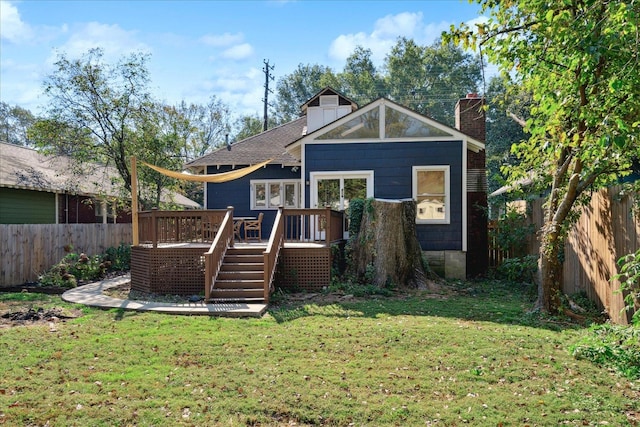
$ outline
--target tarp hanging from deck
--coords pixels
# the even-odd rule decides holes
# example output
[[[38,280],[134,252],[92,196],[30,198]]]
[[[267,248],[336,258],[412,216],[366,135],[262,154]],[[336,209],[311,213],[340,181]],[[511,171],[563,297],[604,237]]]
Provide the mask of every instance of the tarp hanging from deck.
[[[274,159],[270,159],[263,162],[247,167],[217,174],[213,174],[195,175],[177,172],[169,170],[138,160],[139,162],[152,169],[162,174],[173,178],[195,182],[222,183],[237,179],[249,174],[271,162]]]

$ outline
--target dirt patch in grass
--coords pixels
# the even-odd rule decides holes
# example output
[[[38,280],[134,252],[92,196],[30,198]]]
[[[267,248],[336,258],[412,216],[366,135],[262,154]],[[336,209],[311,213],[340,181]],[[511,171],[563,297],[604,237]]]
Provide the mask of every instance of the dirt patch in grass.
[[[19,326],[29,326],[43,324],[49,324],[50,327],[56,323],[82,316],[82,311],[77,309],[71,310],[59,307],[45,308],[35,308],[31,307],[24,309],[24,302],[15,302],[13,303],[3,303],[0,307],[0,329],[5,328]]]

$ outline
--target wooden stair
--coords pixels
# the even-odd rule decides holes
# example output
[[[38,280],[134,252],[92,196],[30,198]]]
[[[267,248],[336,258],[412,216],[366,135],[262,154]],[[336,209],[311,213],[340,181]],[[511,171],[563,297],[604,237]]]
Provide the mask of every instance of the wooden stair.
[[[214,303],[233,302],[260,303],[264,301],[264,247],[230,247],[227,250],[221,267],[210,295],[209,301]]]

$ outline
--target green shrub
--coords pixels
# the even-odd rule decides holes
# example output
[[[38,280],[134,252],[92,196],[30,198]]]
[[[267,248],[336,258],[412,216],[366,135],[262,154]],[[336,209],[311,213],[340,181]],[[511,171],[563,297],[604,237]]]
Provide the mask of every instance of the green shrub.
[[[612,277],[612,280],[620,280],[621,283],[619,291],[624,295],[625,306],[625,310],[630,311],[634,311],[632,322],[636,324],[640,324],[640,249],[636,252],[625,256],[619,259],[618,263],[620,267],[620,273]]]
[[[509,209],[506,213],[502,214],[498,219],[496,228],[490,231],[490,237],[495,243],[498,248],[513,258],[518,258],[527,253],[528,238],[535,232],[535,227],[530,221],[525,214],[515,209]]]
[[[364,210],[365,203],[364,199],[351,199],[349,203],[349,234],[354,235],[359,232]]]
[[[498,278],[513,281],[531,283],[533,282],[535,274],[538,268],[537,261],[537,256],[533,255],[529,255],[519,258],[515,258],[505,259],[497,269],[496,274]]]
[[[79,254],[72,252],[66,255],[62,260],[39,278],[39,283],[48,286],[55,286],[67,288],[77,287],[77,283],[80,279],[85,281],[98,279],[104,276],[106,268],[100,255],[89,256],[84,253]]]
[[[109,271],[126,271],[130,269],[131,253],[131,245],[122,243],[117,247],[111,247],[107,248],[103,257],[103,259]]]
[[[43,286],[48,286],[66,288],[73,288],[77,286],[77,281],[75,276],[67,271],[67,266],[60,263],[55,265],[49,270],[38,278],[38,283]]]
[[[608,324],[595,325],[590,328],[588,334],[569,348],[575,358],[589,360],[598,365],[613,369],[622,375],[633,380],[640,380],[640,325],[627,326]]]
[[[104,254],[89,256],[83,252],[79,254],[70,251],[74,248],[70,245],[65,246],[65,251],[69,252],[60,261],[39,277],[38,281],[41,285],[68,288],[76,287],[79,281],[91,281],[100,279],[104,277],[107,271],[125,271],[130,269],[131,248],[130,245],[122,244],[118,247],[111,247],[106,250]]]

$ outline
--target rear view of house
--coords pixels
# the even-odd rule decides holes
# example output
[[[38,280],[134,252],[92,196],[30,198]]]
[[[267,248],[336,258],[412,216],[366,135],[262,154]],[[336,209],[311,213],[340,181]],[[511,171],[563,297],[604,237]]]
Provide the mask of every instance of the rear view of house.
[[[201,173],[215,174],[273,159],[267,166],[241,179],[221,184],[205,184],[205,206],[209,209],[222,209],[228,206],[234,206],[234,215],[255,217],[263,212],[265,224],[272,224],[277,208],[317,208],[329,206],[336,210],[347,210],[352,198],[413,199],[417,202],[416,230],[419,242],[430,263],[445,276],[462,278],[482,274],[487,265],[486,202],[486,182],[484,145],[485,123],[482,99],[472,94],[461,100],[456,105],[456,128],[452,128],[383,97],[361,108],[331,88],[325,88],[302,106],[302,117],[215,151],[191,162],[186,166]]]

